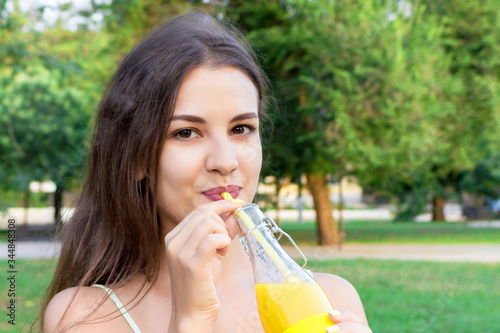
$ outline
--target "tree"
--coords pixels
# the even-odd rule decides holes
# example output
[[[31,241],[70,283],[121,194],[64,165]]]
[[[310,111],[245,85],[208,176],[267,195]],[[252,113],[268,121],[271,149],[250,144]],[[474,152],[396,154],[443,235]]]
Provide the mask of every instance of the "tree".
[[[290,4],[278,1],[270,1],[259,7],[245,2],[230,1],[226,14],[243,26],[251,43],[264,55],[263,65],[269,73],[270,79],[274,83],[273,94],[280,103],[280,110],[272,121],[274,128],[265,145],[271,156],[271,176],[298,179],[304,172],[313,197],[315,209],[317,214],[319,243],[323,245],[332,245],[338,242],[337,227],[332,212],[333,210],[327,186],[326,175],[335,172],[335,167],[331,162],[331,148],[323,134],[331,119],[331,113],[321,109],[321,98],[316,99],[310,84],[314,77],[314,71],[320,70],[314,59],[323,51],[314,36],[314,26],[319,24],[318,30],[324,27],[320,22],[308,17],[309,13],[318,14],[321,9],[320,5],[306,10],[290,9]]]
[[[264,66],[269,69],[274,86],[275,95],[282,104],[282,112],[273,120],[276,130],[267,146],[272,153],[275,174],[292,177],[306,171],[310,184],[315,184],[312,192],[315,197],[316,209],[328,200],[323,179],[326,174],[334,174],[343,170],[356,175],[363,185],[370,185],[398,198],[402,208],[401,215],[411,219],[424,208],[427,194],[432,192],[437,202],[444,202],[440,197],[450,183],[456,183],[458,177],[483,156],[476,147],[486,140],[477,135],[478,127],[492,125],[491,110],[483,113],[466,106],[468,85],[453,69],[455,56],[444,48],[451,19],[446,19],[420,3],[381,1],[314,1],[270,1],[264,6],[254,6],[238,1],[231,1],[227,13],[248,31],[247,35],[265,57]],[[325,211],[325,216],[331,215],[331,208],[318,210],[320,233],[332,224],[321,222],[321,211]],[[442,219],[442,204],[440,209],[435,209],[434,219]]]
[[[304,1],[271,2],[266,13],[261,7],[254,9],[250,6],[233,1],[232,5],[237,8],[235,16],[249,31],[247,35],[265,56],[264,66],[270,70],[276,96],[282,103],[283,112],[273,121],[279,130],[272,135],[273,143],[269,146],[273,151],[274,160],[285,175],[307,172],[309,182],[313,187],[320,231],[327,230],[331,222],[323,223],[318,208],[327,202],[325,175],[343,172],[356,175],[363,185],[372,185],[404,200],[408,191],[423,193],[422,186],[433,179],[430,164],[432,148],[441,144],[432,139],[436,124],[435,120],[449,104],[446,96],[457,92],[461,86],[448,73],[450,61],[443,52],[440,38],[443,28],[435,16],[425,12],[425,6],[397,7],[390,1],[345,1],[341,2],[321,1],[310,2]],[[325,217],[331,215],[331,207],[323,205],[323,209]],[[324,245],[330,241],[320,240]]]
[[[61,77],[41,66],[30,67],[23,73],[19,73],[10,78],[9,84],[3,87],[0,98],[1,119],[2,127],[7,128],[9,139],[6,146],[1,147],[9,169],[15,175],[22,176],[25,181],[21,184],[27,192],[30,181],[42,181],[48,179],[53,180],[58,188],[56,194],[61,194],[66,180],[71,177],[75,177],[82,164],[86,151],[85,141],[88,134],[87,130],[90,117],[91,106],[85,92],[71,86],[62,85],[60,81]],[[60,211],[60,200],[56,208]]]
[[[500,198],[500,154],[487,158],[477,164],[474,169],[467,173],[460,185],[462,189],[472,194],[478,194],[490,199],[494,199],[495,200]]]
[[[441,158],[436,158],[431,163],[436,175],[434,185],[434,213],[433,220],[445,220],[442,208],[443,197],[448,188],[460,192],[460,182],[476,166],[493,157],[500,150],[500,109],[497,102],[500,67],[498,61],[500,57],[500,48],[496,40],[498,36],[498,14],[500,6],[497,1],[485,0],[473,2],[454,0],[445,2],[426,1],[429,11],[438,15],[445,26],[443,33],[442,46],[451,60],[449,71],[462,85],[461,93],[450,96],[450,102],[454,107],[454,112],[448,117],[441,119],[439,135],[448,145],[447,151],[440,154]]]
[[[99,54],[97,46],[91,50],[92,46],[99,45],[100,39],[94,38],[88,43],[80,43],[89,37],[87,33],[72,33],[61,29],[57,26],[42,32],[35,30],[32,22],[16,6],[13,12],[7,12],[2,8],[2,26],[0,38],[1,48],[4,61],[0,66],[0,127],[5,130],[0,133],[0,153],[2,157],[2,169],[6,170],[3,174],[2,184],[26,192],[29,196],[29,183],[33,181],[53,180],[57,186],[55,205],[55,221],[60,221],[62,192],[69,179],[78,177],[87,150],[88,128],[91,114],[95,108],[102,85],[88,73],[96,74],[99,68],[86,58],[92,52]]]
[[[2,183],[6,185],[7,179],[17,190],[28,191],[29,181],[50,179],[56,182],[57,188],[55,195],[55,220],[60,222],[60,212],[63,189],[73,180],[81,180],[81,171],[88,148],[90,119],[104,90],[104,86],[120,60],[142,37],[168,17],[191,10],[193,3],[184,1],[134,0],[133,1],[89,2],[89,9],[77,12],[71,3],[49,8],[60,13],[70,13],[86,19],[75,31],[68,31],[62,14],[55,24],[43,21],[43,12],[51,5],[42,5],[25,13],[20,10],[18,1],[13,1],[14,10],[6,11],[5,1],[0,4],[1,19],[0,40],[0,54],[4,62],[0,64],[1,128],[6,130],[0,133],[0,152],[2,156]],[[98,13],[103,14],[103,27],[96,27],[91,18]]]

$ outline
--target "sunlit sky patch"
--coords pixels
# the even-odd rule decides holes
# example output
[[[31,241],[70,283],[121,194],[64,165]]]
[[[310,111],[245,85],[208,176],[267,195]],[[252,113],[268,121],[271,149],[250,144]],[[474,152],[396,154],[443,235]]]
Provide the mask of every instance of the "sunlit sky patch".
[[[32,27],[25,27],[26,31],[32,29],[39,31],[43,31],[50,27],[55,25],[58,20],[61,20],[62,27],[71,31],[75,31],[84,23],[90,30],[96,30],[100,27],[104,17],[102,12],[93,13],[89,18],[79,15],[79,11],[91,9],[91,0],[17,0],[19,4],[19,8],[21,12],[29,14],[32,23]],[[6,11],[10,12],[14,11],[14,0],[8,0],[6,4]],[[93,0],[98,4],[110,4],[113,0]],[[40,15],[39,8],[44,7],[43,15]],[[64,11],[60,7],[69,4]]]

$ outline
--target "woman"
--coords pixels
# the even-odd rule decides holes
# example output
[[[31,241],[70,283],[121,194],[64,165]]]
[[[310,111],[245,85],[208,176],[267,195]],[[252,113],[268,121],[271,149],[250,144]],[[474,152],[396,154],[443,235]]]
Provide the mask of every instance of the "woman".
[[[252,269],[247,256],[236,236],[236,224],[231,215],[243,202],[251,203],[256,192],[262,159],[259,124],[264,114],[266,82],[243,38],[231,28],[224,27],[208,15],[192,13],[173,19],[157,29],[133,49],[118,68],[99,107],[87,174],[80,202],[65,233],[60,259],[48,293],[43,324],[44,332],[264,332],[258,317]],[[354,288],[342,278],[326,274],[315,274],[336,308],[346,308],[331,314],[332,321],[340,324],[328,328],[329,332],[369,332],[362,305]],[[229,191],[235,200],[222,200],[221,192]]]

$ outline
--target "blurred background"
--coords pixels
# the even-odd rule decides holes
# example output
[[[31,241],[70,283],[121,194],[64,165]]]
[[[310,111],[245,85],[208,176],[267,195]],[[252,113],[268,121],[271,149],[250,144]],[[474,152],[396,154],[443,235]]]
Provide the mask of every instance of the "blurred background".
[[[500,250],[500,19],[500,2],[496,0],[340,0],[270,0],[266,1],[212,0],[0,0],[0,207],[2,235],[6,235],[7,218],[15,218],[19,237],[28,239],[53,237],[55,228],[69,220],[79,196],[91,135],[93,116],[108,81],[120,61],[139,40],[168,18],[194,10],[204,10],[221,19],[231,21],[246,35],[271,83],[270,118],[263,126],[265,161],[256,202],[303,246],[311,246],[313,258],[328,259],[331,255],[315,245],[348,250],[360,244],[376,244],[402,251],[393,244],[426,246],[463,245],[468,248],[446,248],[451,252],[463,251],[471,257],[461,263],[425,263],[381,261],[336,261],[323,266],[323,261],[313,262],[311,267],[345,275],[360,288],[369,318],[373,318],[374,332],[465,332],[465,325],[483,332],[499,332],[500,326],[491,324],[500,311],[498,303],[500,264],[473,264]],[[463,309],[474,307],[476,312],[467,318],[460,316]],[[34,307],[36,296],[26,296],[27,308]],[[495,246],[482,254],[470,255],[483,246]],[[381,297],[390,288],[393,299]],[[35,264],[26,262],[28,269],[36,269]]]
[[[56,224],[69,219],[80,191],[91,134],[92,117],[108,80],[121,59],[146,34],[170,17],[193,10],[204,10],[221,19],[230,19],[245,33],[271,81],[274,103],[269,103],[270,122],[263,131],[266,160],[257,201],[280,222],[282,218],[302,221],[304,217],[317,220],[319,244],[330,245],[342,242],[344,229],[342,221],[366,215],[343,211],[382,208],[368,215],[397,222],[492,220],[500,215],[500,128],[499,89],[500,58],[498,1],[298,1],[227,1],[100,0],[1,0],[0,8],[0,208],[18,219],[18,225]]]

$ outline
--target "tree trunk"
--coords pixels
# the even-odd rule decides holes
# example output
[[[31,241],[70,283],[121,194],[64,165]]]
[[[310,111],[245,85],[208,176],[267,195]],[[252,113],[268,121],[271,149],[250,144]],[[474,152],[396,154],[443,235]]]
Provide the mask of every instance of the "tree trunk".
[[[437,195],[433,197],[433,210],[432,221],[435,222],[444,222],[446,221],[444,213],[444,207],[445,201],[443,197],[439,195]]]
[[[336,245],[338,241],[338,232],[337,225],[333,216],[333,208],[330,200],[324,172],[320,172],[312,174],[307,174],[307,180],[312,196],[317,217],[317,221],[319,242],[320,245]]]
[[[303,207],[302,192],[302,188],[301,177],[299,177],[298,182],[298,195],[297,200],[298,218],[298,223],[301,224],[303,223]]]
[[[59,226],[61,224],[62,220],[61,209],[62,211],[62,196],[64,189],[62,185],[56,185],[56,190],[54,194],[54,224]]]
[[[276,217],[275,221],[278,226],[280,226],[280,197],[281,183],[279,177],[276,177],[275,181],[276,191]]]
[[[28,212],[30,204],[30,188],[26,189],[24,199],[24,219],[23,223],[25,226],[28,225]]]
[[[339,215],[339,237],[338,246],[339,250],[342,250],[342,248],[345,238],[344,220],[343,217],[344,204],[343,195],[343,189],[342,182],[343,178],[341,175],[339,183],[339,201],[338,205]]]

